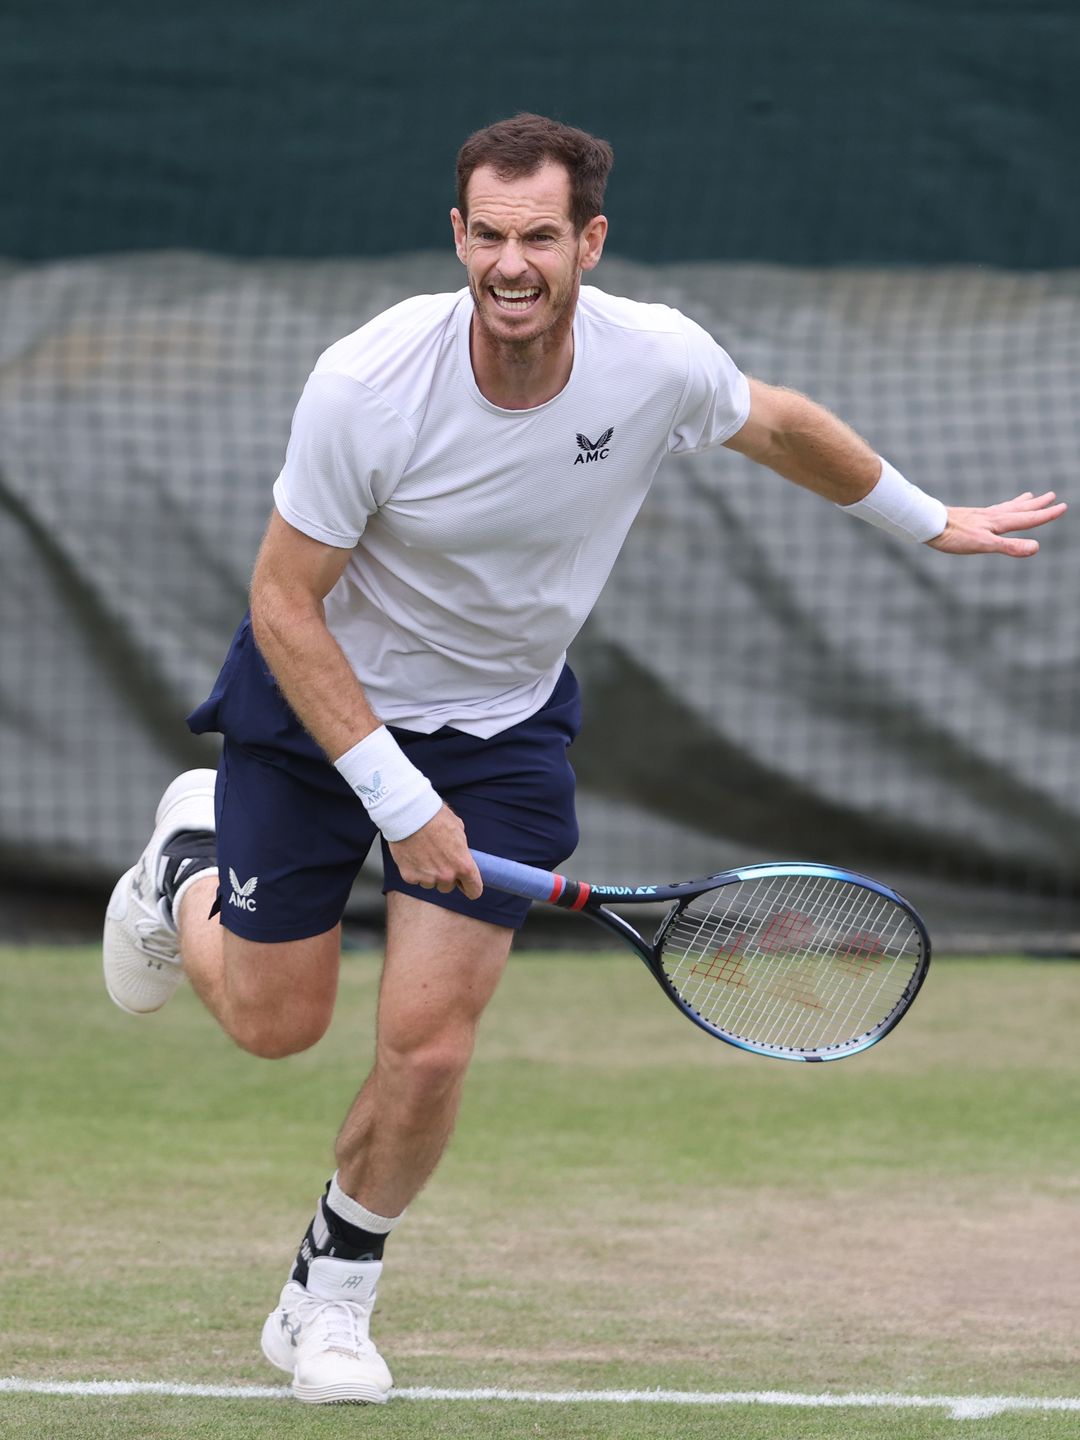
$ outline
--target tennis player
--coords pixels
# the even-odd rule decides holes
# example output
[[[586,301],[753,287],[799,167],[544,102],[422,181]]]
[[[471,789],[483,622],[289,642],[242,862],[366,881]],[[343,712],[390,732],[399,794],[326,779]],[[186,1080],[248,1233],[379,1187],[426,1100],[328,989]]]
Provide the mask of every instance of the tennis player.
[[[227,1033],[251,1054],[273,1059],[307,1049],[325,1033],[335,1004],[342,914],[356,873],[375,838],[382,843],[388,918],[373,1067],[336,1138],[336,1164],[261,1337],[265,1357],[292,1376],[295,1397],[313,1403],[386,1400],[393,1381],[368,1332],[386,1240],[438,1162],[454,1123],[478,1021],[496,986],[529,903],[484,891],[468,846],[553,869],[575,848],[574,779],[566,754],[580,726],[580,700],[565,652],[594,604],[663,457],[724,444],[895,536],[954,554],[1034,555],[1038,543],[1010,535],[1054,520],[1066,508],[1049,493],[982,508],[950,508],[909,482],[837,418],[801,395],[746,377],[706,331],[676,311],[581,287],[600,259],[608,227],[601,209],[612,153],[606,142],[536,115],[520,115],[471,135],[459,153],[453,239],[469,283],[460,292],[406,299],[326,350],[301,394],[251,587],[251,604],[209,698],[188,718],[192,730],[225,735],[219,770],[183,773],[162,796],[148,848],[114,889],[104,929],[104,976],[113,1001],[135,1015],[160,1009],[184,976]]]

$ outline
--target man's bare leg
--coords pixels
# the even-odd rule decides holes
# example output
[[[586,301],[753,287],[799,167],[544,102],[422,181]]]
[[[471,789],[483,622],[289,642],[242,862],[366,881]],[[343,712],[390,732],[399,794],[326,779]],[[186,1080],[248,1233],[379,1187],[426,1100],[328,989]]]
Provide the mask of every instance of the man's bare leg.
[[[348,1114],[337,1141],[338,1180],[343,1191],[378,1216],[396,1217],[408,1206],[433,1171],[452,1132],[480,1018],[503,973],[513,938],[513,930],[452,912],[400,892],[388,894],[388,937],[380,994],[374,1067]]]
[[[340,926],[304,940],[272,944],[249,941],[226,930],[217,917],[209,918],[219,882],[215,876],[194,881],[182,897],[177,923],[181,961],[193,989],[229,1036],[250,1053],[266,1058],[278,1058],[307,1049],[323,1036],[332,1016],[339,972]]]
[[[479,1019],[503,973],[513,938],[511,929],[476,920],[394,891],[388,897],[388,937],[380,991],[374,1067],[349,1112],[337,1141],[338,1180],[342,1190],[378,1216],[395,1217],[405,1209],[435,1168],[454,1126]],[[323,1035],[332,1015],[339,969],[340,928],[297,942],[262,944],[235,936],[209,915],[216,891],[216,876],[194,882],[184,896],[177,922],[183,966],[196,993],[230,1036],[250,1052],[270,1059],[305,1049]]]
[[[479,1020],[503,973],[513,938],[511,929],[476,920],[394,891],[388,897],[388,937],[380,991],[374,1067],[344,1122],[336,1146],[339,1185],[375,1215],[394,1217],[402,1212],[432,1173],[452,1132]],[[331,1020],[339,971],[340,927],[299,942],[261,944],[233,935],[209,914],[216,892],[216,877],[195,881],[183,897],[178,922],[181,958],[192,987],[226,1032],[244,1049],[270,1059],[307,1049],[320,1038]]]
[[[368,1328],[381,1272],[384,1240],[437,1163],[452,1130],[480,1016],[504,969],[512,938],[512,931],[449,912],[428,902],[393,892],[388,898],[388,941],[380,994],[374,1068],[348,1115],[337,1144],[338,1170],[318,1204],[277,1307],[263,1326],[262,1348],[270,1362],[293,1374],[293,1394],[309,1402],[385,1399],[392,1384],[390,1373],[371,1343]]]

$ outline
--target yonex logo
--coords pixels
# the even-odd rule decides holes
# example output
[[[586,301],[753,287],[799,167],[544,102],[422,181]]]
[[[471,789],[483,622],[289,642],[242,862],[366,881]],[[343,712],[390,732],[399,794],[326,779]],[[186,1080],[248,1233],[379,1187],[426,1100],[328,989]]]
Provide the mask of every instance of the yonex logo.
[[[605,459],[609,456],[608,445],[614,433],[614,427],[609,427],[595,443],[582,433],[577,434],[577,443],[581,452],[575,457],[574,464],[580,464]]]
[[[372,777],[370,787],[358,782],[356,788],[363,803],[367,809],[389,795],[389,787],[383,784],[381,777],[381,772],[376,771]]]
[[[291,1344],[293,1347],[297,1346],[302,1324],[298,1321],[294,1324],[289,1324],[289,1316],[287,1312],[282,1312],[280,1322],[282,1330],[289,1335]]]
[[[235,871],[230,867],[228,871],[232,889],[228,904],[252,912],[256,910],[256,903],[252,896],[258,884],[258,877],[254,876],[242,885]]]

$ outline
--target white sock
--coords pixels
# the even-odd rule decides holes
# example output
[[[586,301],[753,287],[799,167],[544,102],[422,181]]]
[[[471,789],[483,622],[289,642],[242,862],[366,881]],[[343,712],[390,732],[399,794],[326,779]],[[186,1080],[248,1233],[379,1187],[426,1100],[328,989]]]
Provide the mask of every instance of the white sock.
[[[208,877],[218,878],[219,871],[217,866],[209,867],[209,866],[197,871],[189,877],[184,879],[176,890],[170,907],[173,917],[174,924],[178,926],[183,900],[191,886],[201,879]]]
[[[349,1223],[374,1234],[388,1234],[404,1217],[407,1211],[403,1211],[396,1217],[384,1217],[369,1210],[342,1190],[339,1183],[338,1173],[336,1170],[325,1200],[334,1213]]]

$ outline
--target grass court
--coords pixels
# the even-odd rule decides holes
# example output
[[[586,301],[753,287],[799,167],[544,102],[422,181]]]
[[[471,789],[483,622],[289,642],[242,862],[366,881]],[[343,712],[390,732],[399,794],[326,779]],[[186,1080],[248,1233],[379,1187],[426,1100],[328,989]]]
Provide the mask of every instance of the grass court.
[[[614,949],[577,954],[518,952],[485,1021],[457,1135],[444,1164],[390,1242],[373,1333],[403,1389],[666,1392],[924,1397],[1080,1398],[1080,1170],[1075,1137],[1080,1098],[1080,966],[1057,961],[938,959],[910,1016],[865,1056],[812,1068],[751,1057],[708,1038],[676,1014],[635,959]],[[314,1052],[276,1063],[236,1052],[186,989],[156,1018],[132,1020],[107,1002],[93,948],[0,948],[4,1170],[0,1212],[4,1265],[0,1374],[24,1383],[104,1380],[276,1388],[283,1379],[262,1360],[257,1338],[331,1164],[332,1135],[369,1062],[378,956],[347,954],[335,1025]],[[383,1408],[316,1408],[277,1398],[40,1394],[0,1390],[0,1433],[98,1440],[376,1435],[383,1437],[723,1437],[727,1440],[923,1440],[923,1436],[1060,1440],[1077,1434],[1078,1412],[1035,1409],[957,1419],[947,1407],[725,1405],[396,1398]]]

